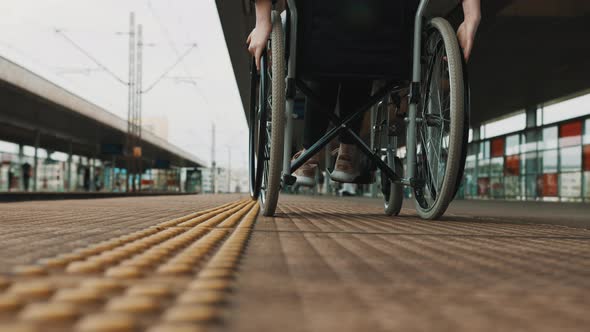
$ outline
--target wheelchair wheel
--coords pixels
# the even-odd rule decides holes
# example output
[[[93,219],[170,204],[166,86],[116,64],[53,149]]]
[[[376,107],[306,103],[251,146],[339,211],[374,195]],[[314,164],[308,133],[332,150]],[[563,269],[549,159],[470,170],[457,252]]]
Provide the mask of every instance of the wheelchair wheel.
[[[283,157],[285,91],[285,69],[284,36],[280,16],[277,12],[273,11],[272,16],[273,26],[267,50],[262,56],[260,74],[256,73],[256,67],[252,71],[250,117],[250,189],[252,198],[259,198],[263,215],[270,216],[274,214],[277,205],[281,182],[282,163]]]
[[[436,18],[431,21],[427,31],[423,52],[426,62],[423,72],[421,95],[417,116],[421,119],[417,125],[417,143],[416,174],[420,184],[414,187],[414,195],[418,214],[425,219],[437,219],[445,212],[454,196],[456,189],[457,178],[461,172],[461,161],[464,120],[464,90],[462,56],[454,30],[447,21],[441,18]]]
[[[385,177],[382,176],[382,189],[384,196],[384,211],[386,215],[391,216],[397,216],[400,212],[402,207],[403,199],[403,185],[400,183],[395,183],[390,181]],[[401,160],[397,157],[393,157],[394,163],[389,162],[389,159],[386,160],[389,166],[395,170],[396,174],[403,175],[403,166]]]
[[[395,137],[401,128],[401,121],[396,121],[395,114],[390,114],[387,104],[389,103],[388,97],[383,103],[378,106],[373,125],[374,131],[374,149],[377,148],[382,155],[382,158],[398,175],[403,176],[403,165],[401,161],[395,154],[397,147],[397,141]],[[393,215],[397,216],[401,210],[403,199],[403,184],[392,182],[388,179],[386,175],[381,173],[381,188],[384,198],[384,213],[389,216]]]

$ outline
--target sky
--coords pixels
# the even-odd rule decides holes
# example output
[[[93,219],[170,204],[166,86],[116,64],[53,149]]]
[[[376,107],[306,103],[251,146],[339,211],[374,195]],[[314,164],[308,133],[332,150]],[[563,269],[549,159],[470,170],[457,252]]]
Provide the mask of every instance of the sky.
[[[129,20],[129,12],[135,12],[137,24],[142,24],[145,45],[143,84],[146,89],[196,43],[196,47],[163,79],[143,97],[143,117],[167,116],[169,124],[169,141],[207,162],[211,162],[211,124],[216,124],[216,160],[218,165],[227,166],[230,152],[232,168],[247,168],[247,126],[214,0],[0,0],[0,55],[123,118],[127,116],[127,87],[107,72],[99,70],[96,64],[66,40],[56,29],[60,30],[112,72],[117,77],[127,81],[128,74]]]

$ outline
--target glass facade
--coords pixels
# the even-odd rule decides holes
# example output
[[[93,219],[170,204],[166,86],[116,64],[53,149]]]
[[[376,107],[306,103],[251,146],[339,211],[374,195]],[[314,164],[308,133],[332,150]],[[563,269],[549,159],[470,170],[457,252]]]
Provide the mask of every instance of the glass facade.
[[[474,141],[469,144],[463,182],[460,194],[462,198],[568,201],[590,201],[590,116],[568,120],[487,139]]]

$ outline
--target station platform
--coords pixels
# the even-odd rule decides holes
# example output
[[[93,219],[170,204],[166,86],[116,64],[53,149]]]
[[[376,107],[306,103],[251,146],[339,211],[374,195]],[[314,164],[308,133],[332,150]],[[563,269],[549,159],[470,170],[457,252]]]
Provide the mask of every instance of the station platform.
[[[534,209],[505,202],[457,201],[441,221],[421,221],[408,205],[397,218],[383,216],[379,199],[282,196],[276,217],[259,217],[257,205],[242,195],[195,195],[6,203],[0,205],[0,331],[402,331],[584,331],[590,323],[590,231],[581,218],[571,227],[548,223],[542,211],[552,206],[533,202]],[[509,209],[528,210],[523,217],[508,213]],[[574,219],[586,211],[569,212]]]

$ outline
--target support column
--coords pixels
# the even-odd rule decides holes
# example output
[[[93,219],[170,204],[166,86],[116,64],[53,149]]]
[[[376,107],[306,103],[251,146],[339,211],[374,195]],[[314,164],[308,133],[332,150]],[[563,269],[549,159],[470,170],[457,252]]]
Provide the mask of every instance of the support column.
[[[72,142],[70,141],[68,145],[68,154],[67,167],[67,171],[66,180],[67,186],[65,189],[66,193],[67,192],[71,191],[72,186],[71,182],[72,164],[72,155],[73,151]]]
[[[40,133],[38,130],[35,135],[34,157],[33,181],[33,190],[35,193],[38,189],[38,180],[37,182],[38,176],[38,151],[40,143]]]
[[[537,125],[537,111],[538,107],[535,105],[536,106],[531,106],[526,108],[526,127],[527,129],[536,127]]]
[[[111,192],[114,191],[115,187],[115,175],[116,161],[116,157],[117,156],[113,155],[111,161],[110,177],[109,186]]]
[[[90,191],[92,192],[96,190],[95,181],[95,174],[96,170],[95,165],[95,159],[93,156],[90,160]]]
[[[478,155],[481,147],[479,140],[481,140],[481,126],[474,126],[473,129],[472,143],[469,144],[473,144],[476,146],[476,150],[475,155],[476,153],[474,174],[473,175],[476,187],[476,191],[475,196],[479,196],[479,185],[478,181],[479,167],[479,159]]]
[[[24,185],[23,181],[24,175],[22,169],[22,167],[25,161],[24,160],[24,148],[23,144],[19,144],[18,160],[20,172],[21,175],[18,182],[18,190],[24,190]]]

